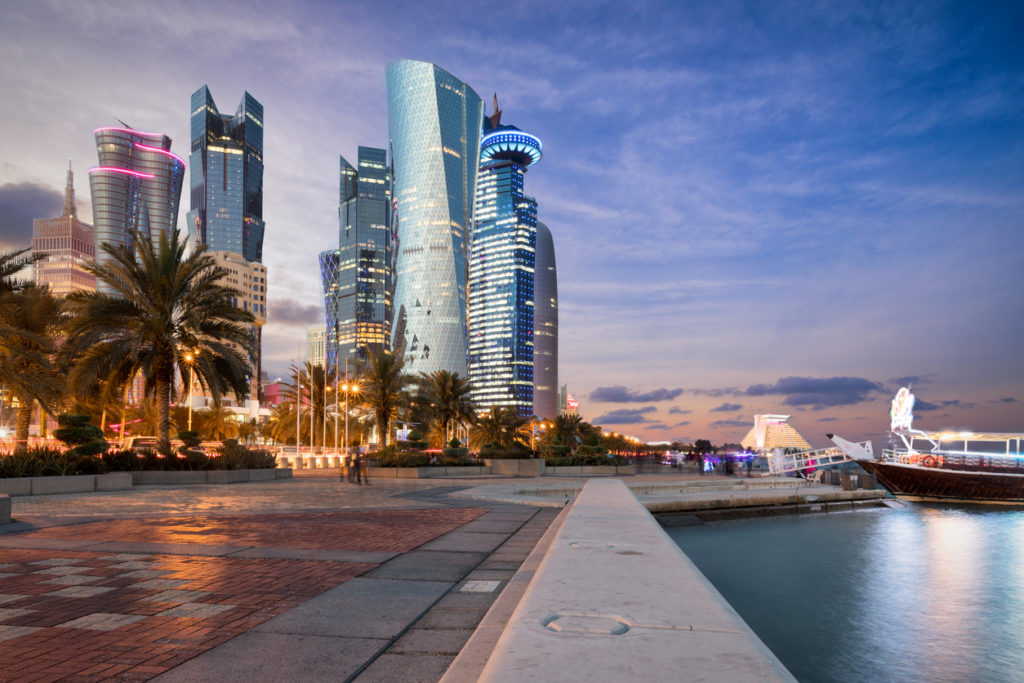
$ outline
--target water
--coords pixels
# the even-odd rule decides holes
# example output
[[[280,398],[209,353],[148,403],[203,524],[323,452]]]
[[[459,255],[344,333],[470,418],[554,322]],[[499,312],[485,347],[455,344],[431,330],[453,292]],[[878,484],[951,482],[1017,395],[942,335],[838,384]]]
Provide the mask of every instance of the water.
[[[910,505],[903,509],[737,521],[668,529],[671,536],[780,660],[800,681],[1024,681],[1024,510],[977,507]]]

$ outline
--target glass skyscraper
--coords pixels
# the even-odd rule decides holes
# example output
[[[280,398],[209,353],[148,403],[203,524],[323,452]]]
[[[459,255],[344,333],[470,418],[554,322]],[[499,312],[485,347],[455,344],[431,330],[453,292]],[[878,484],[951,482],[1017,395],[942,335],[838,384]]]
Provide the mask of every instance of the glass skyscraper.
[[[223,115],[219,113],[208,87],[204,85],[192,94],[190,128],[191,141],[190,174],[191,201],[188,222],[189,235],[196,243],[207,244],[212,251],[229,251],[242,255],[248,262],[261,262],[265,225],[263,219],[263,106],[246,91],[234,115]]]
[[[390,227],[391,201],[391,182],[386,163],[386,150],[359,146],[357,169],[340,157],[339,236],[338,249],[322,252],[319,258],[324,291],[326,318],[326,362],[343,368],[347,358],[351,367],[354,361],[365,356],[367,350],[379,351],[387,346],[391,320],[391,238]]]
[[[551,232],[545,224],[538,221],[536,232],[534,287],[534,383],[533,394],[534,414],[542,419],[554,419],[558,414],[558,308],[557,275],[554,244]]]
[[[404,356],[407,371],[429,373],[443,369],[467,376],[466,306],[468,269],[467,250],[478,168],[483,110],[482,100],[468,85],[434,64],[408,60],[389,63],[386,74],[396,223],[394,318],[391,343],[396,352]]]
[[[99,166],[89,170],[96,248],[96,260],[98,264],[112,263],[112,258],[102,248],[103,244],[133,247],[131,232],[136,230],[155,244],[162,233],[172,231],[177,223],[180,196],[184,178],[185,162],[170,151],[171,139],[163,134],[142,132],[129,128],[105,127],[94,130],[99,162]],[[100,292],[113,293],[108,285],[101,281],[96,286]]]
[[[542,144],[538,138],[513,126],[499,124],[501,114],[495,97],[495,114],[485,120],[481,149],[474,222],[470,247],[469,270],[468,363],[472,398],[477,408],[505,407],[514,409],[522,418],[534,415],[534,337],[535,251],[537,235],[537,203],[524,194],[524,178],[527,167],[540,160]]]

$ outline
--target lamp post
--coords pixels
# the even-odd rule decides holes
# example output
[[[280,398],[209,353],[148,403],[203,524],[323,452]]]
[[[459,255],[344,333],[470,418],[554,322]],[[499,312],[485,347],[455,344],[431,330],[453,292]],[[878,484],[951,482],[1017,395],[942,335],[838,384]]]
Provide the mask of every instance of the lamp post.
[[[192,430],[193,395],[194,379],[194,356],[190,353],[185,356],[185,360],[189,363],[190,368],[189,383],[189,399],[188,422],[188,431]]]
[[[325,374],[324,401],[322,442],[323,444],[323,449],[326,453],[327,448],[326,437],[327,413],[328,395],[332,388],[326,385],[326,372]]]

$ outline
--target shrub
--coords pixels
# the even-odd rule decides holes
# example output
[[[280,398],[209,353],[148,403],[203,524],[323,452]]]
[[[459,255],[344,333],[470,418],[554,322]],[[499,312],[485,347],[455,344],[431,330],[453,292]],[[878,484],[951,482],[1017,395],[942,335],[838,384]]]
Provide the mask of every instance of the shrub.
[[[30,449],[25,452],[18,452],[0,457],[0,477],[10,478],[21,477],[42,476],[43,472],[43,461],[34,453],[39,449]]]
[[[545,447],[545,458],[549,452],[549,454],[555,456],[563,456],[571,454],[571,447],[564,445],[550,445]]]
[[[430,465],[430,455],[425,453],[415,452],[400,450],[396,450],[390,447],[381,450],[374,454],[373,458],[379,467],[423,467]]]
[[[468,448],[460,447],[453,447],[444,449],[438,463],[439,465],[448,466],[467,466],[480,464],[470,458]]]
[[[574,456],[570,455],[544,455],[545,463],[550,466],[600,466],[623,465],[629,464],[627,459],[620,456],[609,456],[605,454],[581,453]]]
[[[54,431],[54,436],[69,447],[67,452],[73,457],[82,456],[97,456],[107,451],[109,445],[103,437],[103,433],[100,428],[90,424],[90,416],[82,414],[65,414],[58,415],[59,428]]]
[[[486,459],[526,459],[531,457],[532,453],[529,448],[519,445],[514,445],[509,447],[505,447],[494,444],[489,444],[482,447],[479,457]]]

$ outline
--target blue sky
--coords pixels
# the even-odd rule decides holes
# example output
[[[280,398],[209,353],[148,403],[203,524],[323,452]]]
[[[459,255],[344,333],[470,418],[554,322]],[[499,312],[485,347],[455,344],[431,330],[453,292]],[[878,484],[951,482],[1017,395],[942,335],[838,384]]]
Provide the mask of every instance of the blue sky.
[[[902,379],[914,379],[921,426],[1024,429],[1024,306],[1020,298],[1024,276],[1024,8],[1020,3],[518,3],[469,6],[464,3],[186,3],[39,2],[6,9],[0,32],[0,89],[7,97],[0,130],[0,239],[7,245],[28,243],[31,216],[56,213],[68,157],[74,158],[81,212],[89,216],[86,170],[97,162],[90,132],[119,118],[140,129],[166,131],[186,158],[189,95],[206,82],[222,111],[232,111],[246,89],[266,106],[265,247],[271,316],[264,336],[266,365],[281,372],[295,356],[296,341],[323,311],[315,254],[336,242],[338,154],[354,159],[357,145],[387,145],[384,66],[401,57],[435,62],[471,85],[488,102],[496,90],[507,121],[542,137],[546,154],[525,181],[556,241],[561,302],[561,375],[592,422],[652,440],[709,438],[718,443],[740,440],[757,412],[783,412],[816,445],[827,431],[876,440],[885,432],[889,399]]]

